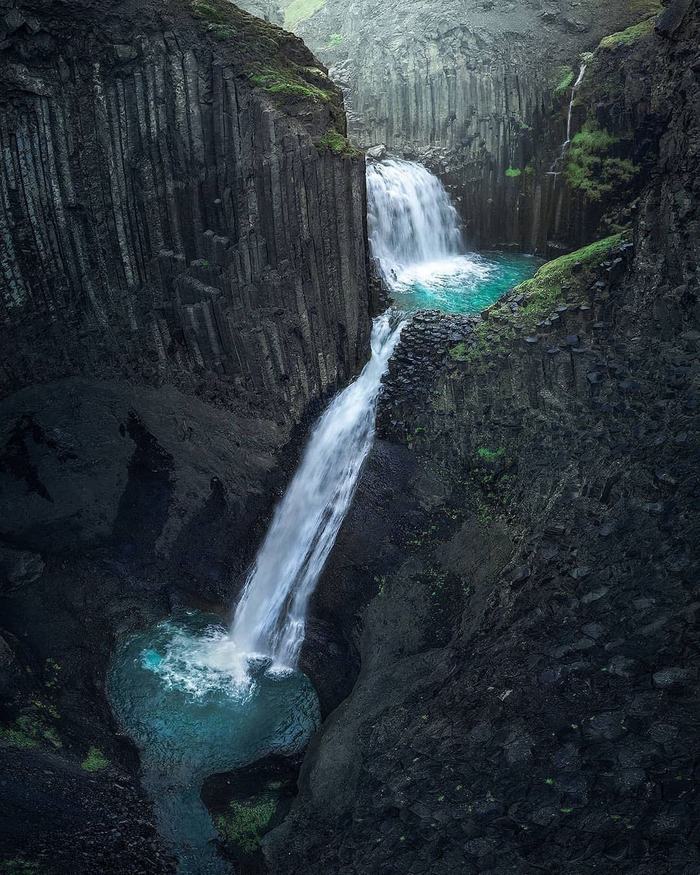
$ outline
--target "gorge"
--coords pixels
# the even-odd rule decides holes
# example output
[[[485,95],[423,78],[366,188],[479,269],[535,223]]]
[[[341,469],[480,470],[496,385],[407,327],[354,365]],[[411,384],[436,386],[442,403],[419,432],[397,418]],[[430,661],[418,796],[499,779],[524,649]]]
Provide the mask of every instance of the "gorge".
[[[698,516],[700,13],[697,1],[554,2],[252,3],[243,10],[225,0],[76,0],[5,0],[0,11],[0,270],[2,278],[0,412],[0,871],[13,875],[80,873],[411,873],[692,875],[700,864],[697,828]]]

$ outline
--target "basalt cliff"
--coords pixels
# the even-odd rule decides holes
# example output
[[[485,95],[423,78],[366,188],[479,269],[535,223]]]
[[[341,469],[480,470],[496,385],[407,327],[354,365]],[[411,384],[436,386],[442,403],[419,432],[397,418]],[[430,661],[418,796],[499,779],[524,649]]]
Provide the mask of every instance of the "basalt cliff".
[[[0,658],[2,860],[23,856],[62,872],[155,872],[168,868],[135,778],[136,755],[116,733],[104,692],[105,669],[115,635],[153,616],[164,616],[184,593],[226,602],[250,553],[253,533],[295,457],[295,430],[334,390],[353,376],[368,354],[370,302],[366,255],[364,161],[346,142],[342,95],[300,40],[223,2],[75,3],[3,2],[0,12],[0,273],[0,567],[2,576]],[[94,747],[120,774],[112,784],[80,766]]]

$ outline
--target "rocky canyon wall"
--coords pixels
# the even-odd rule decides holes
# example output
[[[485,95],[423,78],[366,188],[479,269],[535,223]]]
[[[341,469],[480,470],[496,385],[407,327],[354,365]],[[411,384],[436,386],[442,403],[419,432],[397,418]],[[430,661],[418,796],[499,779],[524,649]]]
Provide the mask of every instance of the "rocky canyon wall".
[[[2,73],[1,263],[3,280],[1,393],[65,375],[124,376],[151,383],[173,381],[186,389],[256,406],[286,420],[298,420],[306,406],[352,375],[367,353],[369,324],[365,245],[363,160],[334,152],[321,142],[328,132],[345,133],[341,96],[299,40],[224,3],[158,3],[147,6],[28,2],[4,5]]]
[[[672,33],[663,29],[651,55],[647,45],[623,45],[606,72],[622,76],[646,64],[635,93],[640,125],[656,129],[657,158],[645,176],[632,228],[556,260],[488,311],[483,320],[422,315],[402,334],[380,411],[379,444],[368,469],[391,497],[381,509],[394,538],[373,527],[375,565],[365,582],[368,604],[354,619],[361,664],[354,690],[325,723],[302,768],[300,796],[287,821],[265,840],[273,873],[308,871],[516,875],[532,871],[669,875],[692,872],[698,866],[697,785],[694,776],[698,667],[697,536],[700,255],[700,9],[694,1]],[[355,526],[378,510],[359,485]],[[318,594],[325,605],[339,602],[337,573]],[[339,541],[351,560],[354,530],[344,530]],[[355,549],[354,585],[367,563]],[[398,457],[405,484],[393,473]],[[379,563],[392,550],[393,568]]]
[[[445,180],[461,212],[468,240],[475,246],[516,246],[528,251],[552,252],[559,246],[579,245],[592,235],[601,213],[565,185],[562,176],[550,175],[566,135],[569,99],[583,52],[593,51],[604,36],[624,29],[658,7],[652,0],[628,0],[622,3],[498,3],[470,2],[380,3],[367,0],[350,5],[329,0],[319,12],[297,26],[296,30],[331,68],[333,77],[343,86],[348,102],[351,134],[363,147],[383,142],[394,153],[422,160]]]

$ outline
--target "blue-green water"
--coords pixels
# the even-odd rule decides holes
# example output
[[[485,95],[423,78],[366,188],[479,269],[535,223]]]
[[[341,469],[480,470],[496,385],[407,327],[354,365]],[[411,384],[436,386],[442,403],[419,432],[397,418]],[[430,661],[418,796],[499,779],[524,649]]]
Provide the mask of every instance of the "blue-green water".
[[[209,775],[241,767],[271,753],[290,754],[302,750],[321,720],[317,695],[309,680],[301,672],[268,673],[261,664],[252,679],[236,660],[226,628],[214,617],[191,612],[164,622],[127,640],[116,652],[109,677],[109,693],[113,711],[125,731],[136,741],[141,753],[144,786],[153,800],[161,834],[173,845],[182,875],[216,875],[231,871],[217,856],[213,842],[217,834],[200,797],[201,783]]]
[[[395,303],[398,308],[407,312],[423,310],[439,310],[450,313],[468,314],[480,312],[492,304],[515,285],[531,277],[542,263],[540,259],[527,255],[495,252],[451,256],[437,261],[430,261],[408,266],[392,277],[390,284]]]

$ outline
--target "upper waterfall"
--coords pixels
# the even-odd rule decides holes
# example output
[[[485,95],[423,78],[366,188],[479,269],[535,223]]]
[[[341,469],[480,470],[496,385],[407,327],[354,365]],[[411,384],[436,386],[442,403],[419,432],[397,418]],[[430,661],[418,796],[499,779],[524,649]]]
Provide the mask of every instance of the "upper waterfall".
[[[378,163],[371,163],[367,166],[368,234],[372,253],[377,260],[385,280],[392,284],[406,267],[420,263],[441,261],[461,253],[463,245],[457,213],[441,181],[420,164],[398,159],[389,159]]]

